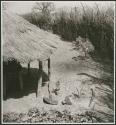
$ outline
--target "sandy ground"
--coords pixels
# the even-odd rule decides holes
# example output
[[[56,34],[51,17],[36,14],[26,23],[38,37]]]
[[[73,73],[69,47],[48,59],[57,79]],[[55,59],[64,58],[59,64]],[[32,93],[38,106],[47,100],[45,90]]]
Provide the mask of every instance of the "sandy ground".
[[[47,110],[52,109],[62,110],[67,109],[71,111],[71,113],[78,113],[83,111],[84,110],[98,110],[105,113],[113,115],[113,108],[111,108],[108,103],[107,105],[108,99],[108,95],[113,95],[113,92],[110,87],[104,84],[101,85],[97,84],[92,83],[94,82],[89,81],[90,79],[91,78],[85,75],[78,75],[78,73],[86,73],[93,76],[100,78],[102,76],[110,76],[110,74],[100,69],[101,65],[91,59],[83,60],[79,60],[79,58],[76,62],[72,57],[76,57],[81,54],[79,51],[73,50],[73,46],[72,43],[66,42],[62,42],[57,50],[51,57],[51,86],[49,87],[53,88],[55,86],[55,82],[59,80],[60,82],[60,91],[58,96],[54,95],[53,96],[54,98],[58,100],[58,105],[50,105],[43,103],[43,96],[47,96],[48,91],[47,90],[47,86],[42,87],[40,96],[37,99],[35,93],[31,93],[28,95],[21,98],[10,98],[5,101],[3,101],[3,111],[4,113],[9,112],[27,112],[29,108],[31,108],[35,106],[41,109]],[[77,93],[76,87],[80,92],[80,89],[82,94],[81,98],[75,100],[71,98],[72,104],[73,105],[62,105],[61,103],[64,99],[66,95],[69,95],[73,93]],[[89,104],[91,96],[91,92],[90,87],[91,89],[92,87],[95,92],[95,97],[90,107],[89,108]],[[36,68],[38,68],[38,64],[36,61],[31,63],[31,67]],[[44,62],[44,66],[46,69],[47,63],[48,62]],[[113,101],[111,101],[111,103],[112,107],[113,107]],[[84,84],[83,80],[87,82]],[[81,90],[82,86],[84,88]],[[98,89],[101,88],[103,89]]]

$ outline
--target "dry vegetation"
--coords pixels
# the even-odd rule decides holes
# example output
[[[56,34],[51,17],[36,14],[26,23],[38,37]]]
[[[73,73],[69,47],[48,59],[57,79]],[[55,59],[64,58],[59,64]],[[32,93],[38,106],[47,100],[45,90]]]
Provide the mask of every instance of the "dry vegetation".
[[[23,113],[13,113],[15,112],[4,114],[3,119],[4,122],[15,123],[15,122],[18,123],[39,123],[37,122],[42,123],[91,123],[104,122],[104,120],[97,115],[97,113],[91,111],[87,111],[83,113],[79,114],[75,114],[73,115],[67,110],[65,110],[61,112],[56,110],[44,111],[39,111],[37,107],[34,107],[29,110],[27,114]]]
[[[21,100],[20,98],[20,106],[23,101],[25,106],[28,102],[33,102],[39,104],[39,107],[30,106],[34,108],[27,109],[29,110],[25,113],[21,113],[11,112],[3,114],[3,122],[11,122],[16,123],[14,122],[22,123],[20,122],[35,123],[80,123],[84,123],[82,122],[88,123],[113,122],[114,101],[113,66],[114,41],[114,16],[114,12],[112,8],[108,8],[104,10],[100,10],[97,4],[95,4],[94,8],[90,8],[84,5],[81,6],[82,8],[75,7],[68,11],[62,8],[58,11],[52,12],[54,10],[54,5],[51,3],[39,4],[38,2],[33,8],[31,13],[21,15],[30,22],[45,30],[50,31],[61,36],[61,38],[71,42],[65,42],[63,41],[55,55],[52,58],[52,68],[55,70],[51,73],[60,80],[60,89],[57,93],[57,89],[53,87],[54,83],[51,83],[52,93],[58,101],[58,105],[54,106],[48,105],[42,102],[43,96],[37,99],[33,99],[32,95],[27,96],[32,99],[27,99],[27,102],[25,101],[27,97],[25,97]],[[78,41],[80,38],[82,43],[86,49],[86,45],[90,50],[87,58],[83,56],[81,52],[79,52],[82,47],[78,48]],[[71,100],[70,108],[72,112],[68,111],[68,107],[66,104],[66,100],[62,103],[66,97],[71,95],[73,97],[73,101]],[[46,91],[43,86],[42,91],[44,96],[47,95]],[[108,63],[103,63],[105,58],[108,59]],[[31,90],[32,88],[32,83],[34,80],[30,81]],[[11,106],[16,104],[9,101]],[[80,107],[83,109],[79,114]],[[47,109],[47,110],[42,109],[41,106]],[[77,113],[72,114],[73,110]],[[52,79],[56,82],[56,78]],[[50,110],[52,106],[54,110]],[[97,52],[98,56],[94,54]],[[37,76],[33,73],[34,77]],[[67,79],[71,81],[67,82]],[[27,82],[27,83],[29,87],[29,82]],[[75,54],[73,53],[75,50]],[[71,76],[76,75],[73,77]]]
[[[39,11],[37,12],[33,11],[30,13],[25,14],[22,16],[30,22],[46,30],[50,30],[54,33],[59,35],[65,40],[71,41],[75,41],[78,36],[80,36],[84,38],[89,38],[92,44],[94,45],[96,53],[97,52],[99,52],[99,56],[100,55],[105,58],[105,57],[108,58],[113,59],[113,54],[114,32],[114,11],[111,5],[109,8],[104,9],[100,9],[98,5],[96,3],[95,6],[92,8],[91,8],[82,4],[82,8],[78,7],[71,8],[71,10],[68,10],[64,8],[62,8],[58,11],[57,12],[54,8],[54,13],[52,13],[53,9],[53,6],[51,10],[49,8],[54,5],[51,3],[49,3],[48,7],[41,9],[40,8],[40,3],[36,4],[34,8],[38,9]],[[45,11],[43,12],[42,10],[43,10]]]

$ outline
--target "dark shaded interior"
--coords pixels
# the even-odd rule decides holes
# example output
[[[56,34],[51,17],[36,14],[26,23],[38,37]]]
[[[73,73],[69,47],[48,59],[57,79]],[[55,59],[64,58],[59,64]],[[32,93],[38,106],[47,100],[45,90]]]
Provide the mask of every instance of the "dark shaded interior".
[[[38,84],[38,81],[40,77],[40,71],[38,67],[38,69],[36,68],[31,68],[30,66],[30,73],[28,73],[28,68],[25,68],[21,67],[20,63],[14,62],[8,62],[6,65],[4,62],[3,69],[3,87],[4,85],[6,79],[6,94],[3,98],[5,99],[3,100],[10,98],[20,98],[31,93],[36,93],[37,88]],[[42,73],[42,84],[43,86],[47,83],[44,82],[48,81],[48,76],[46,72],[44,70]],[[23,85],[23,91],[21,91],[19,81],[19,76],[18,78],[19,71],[22,71]],[[5,91],[4,88],[3,89],[3,91]]]

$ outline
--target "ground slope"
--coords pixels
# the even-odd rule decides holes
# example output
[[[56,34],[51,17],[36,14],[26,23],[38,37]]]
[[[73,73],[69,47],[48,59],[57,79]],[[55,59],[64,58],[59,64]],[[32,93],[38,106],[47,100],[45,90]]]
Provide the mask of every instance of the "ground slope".
[[[56,109],[62,111],[65,109],[69,110],[72,114],[77,113],[79,113],[87,110],[92,111],[96,111],[101,118],[106,122],[114,121],[113,120],[113,89],[108,85],[110,84],[114,84],[110,82],[112,81],[104,81],[102,78],[112,77],[109,70],[111,69],[107,67],[108,69],[108,73],[105,69],[104,71],[104,66],[90,58],[84,59],[78,58],[79,55],[83,55],[83,53],[74,49],[74,45],[72,43],[66,42],[61,42],[58,49],[51,58],[51,84],[50,89],[55,88],[55,84],[58,80],[60,83],[60,88],[59,95],[57,96],[53,94],[53,97],[58,100],[58,105],[50,105],[43,103],[43,97],[48,95],[47,86],[42,87],[41,92],[41,94],[37,99],[35,93],[31,93],[27,95],[20,98],[10,98],[5,101],[3,101],[3,111],[4,113],[11,112],[19,112],[17,113],[23,112],[27,112],[30,108],[35,107],[39,107],[37,108],[46,110]],[[62,102],[67,95],[74,95],[72,93],[78,94],[78,92],[81,93],[79,98],[75,98],[72,96],[71,100],[72,104],[73,105],[62,105]],[[38,62],[34,61],[36,62],[31,63],[31,67],[36,68],[38,68]],[[92,94],[91,87],[94,92],[95,96],[95,98],[94,96],[91,105],[90,102]],[[44,67],[46,71],[46,66],[47,64],[48,63],[44,62]]]

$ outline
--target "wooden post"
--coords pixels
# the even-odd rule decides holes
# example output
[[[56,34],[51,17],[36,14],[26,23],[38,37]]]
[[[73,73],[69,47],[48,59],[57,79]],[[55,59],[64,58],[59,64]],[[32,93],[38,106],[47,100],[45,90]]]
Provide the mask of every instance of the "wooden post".
[[[48,60],[48,81],[49,79],[48,84],[48,91],[50,95],[50,87],[49,89],[50,85],[51,75],[50,62],[50,57]]]
[[[38,73],[39,76],[37,88],[36,95],[37,98],[40,93],[41,88],[42,84],[42,71],[43,73],[42,61],[39,61],[39,75]]]
[[[30,73],[30,61],[28,64],[28,76]]]
[[[5,74],[4,73],[3,80],[3,99],[4,97],[5,101],[7,96],[6,91],[7,79],[7,75]]]
[[[3,62],[3,99],[7,100],[5,99],[7,99],[7,86],[8,82],[7,84],[8,80],[8,62]]]
[[[23,89],[23,80],[22,75],[22,71],[19,71],[19,81],[21,92]]]

